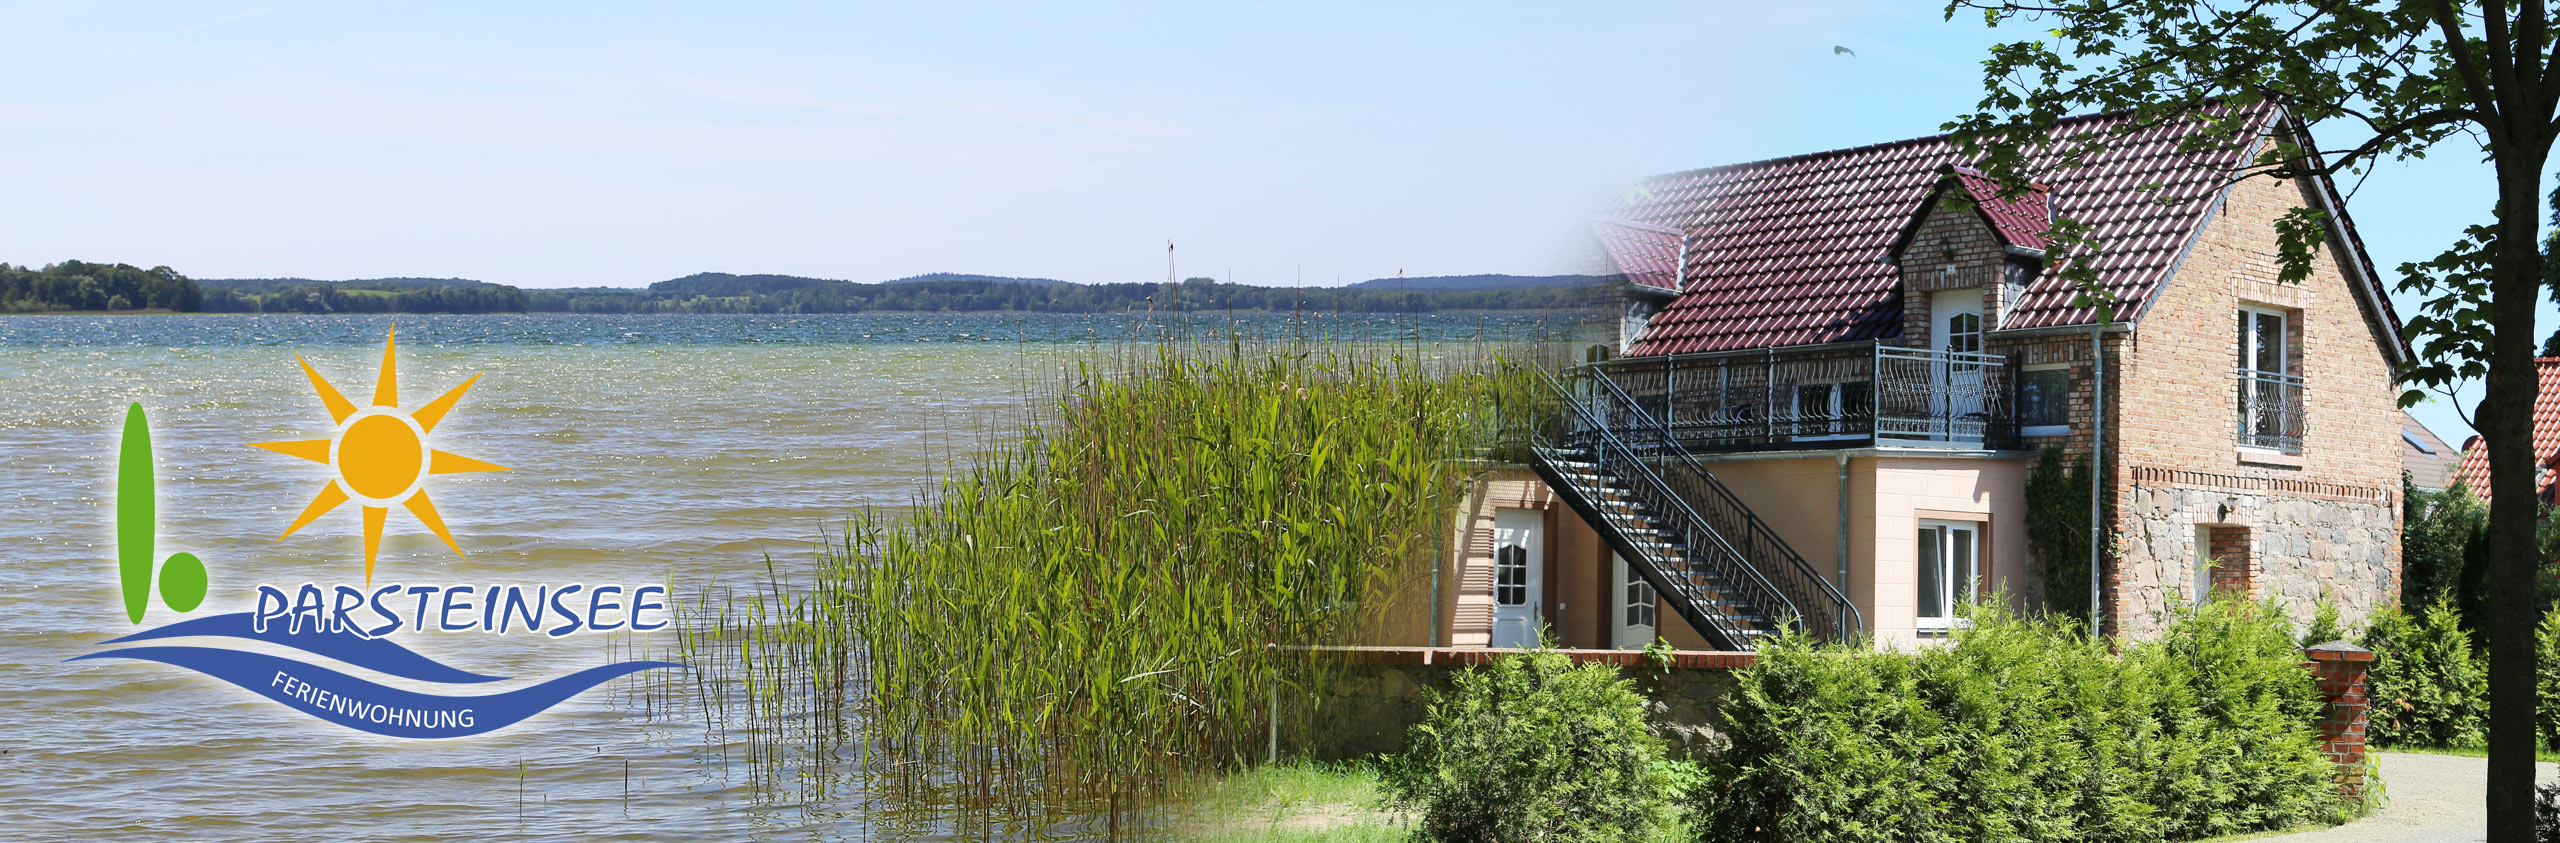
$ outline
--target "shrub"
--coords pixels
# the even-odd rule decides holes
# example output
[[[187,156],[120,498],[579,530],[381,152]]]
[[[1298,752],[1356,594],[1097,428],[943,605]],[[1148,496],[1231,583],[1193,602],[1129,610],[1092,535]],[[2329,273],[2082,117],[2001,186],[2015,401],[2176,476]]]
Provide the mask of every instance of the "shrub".
[[[2315,604],[2315,612],[2313,620],[2300,637],[2300,643],[2305,648],[2332,642],[2345,640],[2348,636],[2342,623],[2338,606],[2325,596]]]
[[[2472,565],[2472,547],[2481,543],[2487,524],[2487,506],[2461,482],[2441,491],[2419,488],[2404,476],[2403,567],[2401,605],[2415,611],[2429,607],[2441,600],[2459,600],[2467,570]]]
[[[2068,463],[2060,446],[2049,446],[2039,453],[2026,482],[2025,493],[2030,516],[2027,520],[2029,543],[2044,571],[2044,601],[2049,613],[2075,618],[2086,618],[2089,610],[2091,485],[2090,468],[2086,457]]]
[[[1764,649],[1758,665],[1741,673],[1724,709],[1729,743],[1706,760],[1710,781],[1694,798],[1704,838],[1796,841],[2161,840],[2288,826],[2341,810],[2331,791],[2332,766],[2317,751],[2314,722],[2320,702],[2288,625],[2273,607],[2224,598],[2178,619],[2158,641],[2139,644],[2120,659],[2064,618],[2022,619],[1994,609],[1978,609],[1950,646],[1909,653],[1867,651],[1787,637]]]
[[[2141,777],[2171,839],[2186,839],[2289,826],[2315,818],[2334,803],[2330,786],[2334,768],[2319,752],[2315,726],[2323,708],[2312,673],[2301,666],[2303,655],[2278,605],[2226,597],[2178,616],[2167,633],[2128,652],[2129,680],[2148,689],[2149,715],[2161,728],[2160,752],[2144,759],[2151,772]]]
[[[1565,654],[1534,651],[1500,658],[1490,664],[1457,673],[1448,693],[1430,693],[1426,718],[1412,729],[1408,752],[1388,765],[1381,780],[1392,803],[1421,813],[1417,831],[1423,839],[1449,841],[1586,841],[1640,839],[1659,833],[1668,823],[1676,773],[1666,761],[1663,742],[1647,729],[1644,700],[1612,666],[1575,664]]]
[[[2560,612],[2546,612],[2538,628],[2537,642],[2538,706],[2536,725],[2538,737],[2545,748],[2560,752]]]
[[[2368,675],[2369,739],[2378,746],[2479,746],[2485,738],[2486,674],[2456,609],[2441,602],[2415,614],[2395,609],[2376,613],[2365,633],[2362,645],[2377,655]]]

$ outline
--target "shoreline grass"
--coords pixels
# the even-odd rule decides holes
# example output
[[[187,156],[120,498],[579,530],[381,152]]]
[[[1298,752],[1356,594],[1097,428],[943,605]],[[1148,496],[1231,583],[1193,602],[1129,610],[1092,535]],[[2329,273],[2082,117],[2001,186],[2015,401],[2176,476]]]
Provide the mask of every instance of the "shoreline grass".
[[[1528,377],[1489,342],[1461,350],[1403,342],[1336,344],[1301,336],[1268,342],[1170,325],[1164,337],[1121,348],[1110,360],[1078,360],[1056,387],[969,455],[903,515],[865,510],[806,562],[769,561],[762,583],[735,583],[688,606],[682,639],[710,731],[738,722],[748,768],[761,784],[815,803],[848,792],[930,828],[1118,837],[1179,832],[1162,813],[1262,757],[1270,717],[1305,718],[1330,668],[1275,646],[1330,643],[1375,621],[1376,596],[1426,583],[1457,492],[1454,468],[1490,444],[1503,406],[1528,393]]]

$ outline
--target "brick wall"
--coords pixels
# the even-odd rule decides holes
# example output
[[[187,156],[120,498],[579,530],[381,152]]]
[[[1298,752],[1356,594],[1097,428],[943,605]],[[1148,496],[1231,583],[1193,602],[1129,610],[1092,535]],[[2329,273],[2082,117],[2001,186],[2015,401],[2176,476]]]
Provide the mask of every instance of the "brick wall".
[[[2324,706],[2319,726],[2322,752],[2335,766],[2335,779],[2339,795],[2354,802],[2364,798],[2366,765],[2365,739],[2368,715],[2367,673],[2375,654],[2344,642],[2333,642],[2312,647],[2306,651]]]
[[[2223,526],[2209,526],[2205,528],[2209,557],[2215,565],[2211,573],[2211,587],[2214,592],[2230,592],[2245,596],[2254,596],[2254,567],[2251,554],[2250,530],[2245,527]]]
[[[2344,271],[2344,243],[2334,242],[2316,260],[2312,277],[2297,285],[2280,282],[2272,223],[2289,209],[2313,201],[2299,183],[2253,177],[2230,188],[2172,279],[2154,297],[2121,350],[2112,350],[2110,396],[2110,522],[2118,526],[2118,558],[2108,579],[2111,625],[2133,635],[2155,630],[2172,593],[2191,590],[2197,526],[2251,527],[2254,536],[2252,585],[2260,595],[2279,596],[2305,622],[2320,599],[2336,601],[2349,625],[2397,599],[2399,418],[2387,349],[2391,340]],[[2304,379],[2305,439],[2300,455],[2246,455],[2237,447],[2239,312],[2246,305],[2287,312],[2291,344],[2287,369]]]
[[[1975,288],[1983,290],[1985,326],[1996,325],[2003,308],[2001,278],[2007,259],[2004,249],[1988,225],[1975,210],[1939,204],[1926,206],[1925,217],[1897,257],[1903,285],[1904,323],[1901,338],[1885,342],[1916,348],[1930,347],[1933,334],[1930,309],[1931,293],[1948,289]]]

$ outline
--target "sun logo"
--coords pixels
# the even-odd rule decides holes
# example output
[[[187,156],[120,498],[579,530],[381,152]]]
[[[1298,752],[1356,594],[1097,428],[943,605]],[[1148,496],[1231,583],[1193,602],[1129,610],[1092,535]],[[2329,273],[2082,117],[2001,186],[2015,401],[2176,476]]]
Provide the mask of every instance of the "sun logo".
[[[278,539],[287,538],[314,520],[351,500],[362,506],[366,582],[369,586],[389,507],[397,505],[406,509],[459,556],[463,554],[424,489],[426,476],[504,470],[501,466],[429,448],[428,436],[476,380],[478,374],[414,411],[403,412],[398,406],[394,352],[396,329],[387,337],[371,407],[357,408],[297,354],[297,360],[338,427],[329,439],[253,443],[257,447],[331,466],[332,479]]]

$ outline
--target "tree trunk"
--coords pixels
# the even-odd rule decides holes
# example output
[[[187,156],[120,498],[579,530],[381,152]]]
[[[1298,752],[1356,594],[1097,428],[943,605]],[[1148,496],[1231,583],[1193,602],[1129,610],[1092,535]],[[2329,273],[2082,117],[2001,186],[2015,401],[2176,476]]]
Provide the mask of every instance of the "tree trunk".
[[[2533,541],[2539,507],[2535,478],[2544,455],[2534,453],[2533,411],[2539,387],[2534,340],[2535,311],[2542,293],[2543,258],[2539,252],[2542,178],[2551,140],[2539,125],[2507,138],[2507,150],[2496,150],[2500,192],[2496,242],[2490,289],[2494,336],[2486,388],[2476,413],[2491,465],[2486,615],[2478,624],[2487,638],[2490,704],[2486,801],[2487,839],[2495,843],[2530,843],[2533,838],[2534,717],[2536,704],[2533,579],[2539,558]]]

